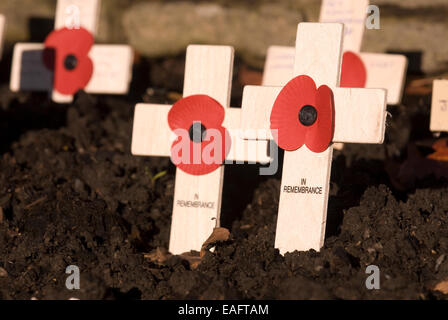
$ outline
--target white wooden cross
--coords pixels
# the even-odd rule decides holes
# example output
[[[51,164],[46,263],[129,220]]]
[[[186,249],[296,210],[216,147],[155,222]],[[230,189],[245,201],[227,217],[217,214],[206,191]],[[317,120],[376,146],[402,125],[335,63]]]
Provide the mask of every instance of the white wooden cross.
[[[433,90],[431,111],[430,126],[430,131],[437,133],[444,132],[448,132],[448,80],[435,80],[433,83]]]
[[[335,23],[301,23],[298,27],[294,71],[292,76],[307,75],[313,79],[318,87],[324,84],[331,88],[334,96],[335,114],[335,125],[333,142],[356,143],[382,143],[384,138],[386,114],[386,90],[379,89],[339,88],[341,59],[342,55],[343,24]],[[294,151],[285,151],[283,168],[275,245],[282,254],[296,250],[302,251],[312,249],[319,250],[323,245],[324,241],[333,147],[330,145],[327,150],[321,153],[313,153],[305,145]],[[243,130],[269,130],[271,110],[282,87],[264,86],[245,86],[242,105],[243,109],[242,124]],[[302,187],[318,188],[320,194],[307,194]],[[246,135],[249,140],[261,137]]]
[[[93,74],[84,91],[95,94],[127,94],[132,75],[133,51],[129,45],[111,45],[95,44],[89,52],[89,56],[93,63]],[[74,96],[62,94],[53,89],[53,73],[43,63],[42,55],[44,48],[44,44],[38,43],[17,43],[14,48],[10,84],[11,91],[41,91],[50,92],[54,101],[60,103],[70,103]],[[82,27],[88,30],[92,35],[96,34],[100,8],[100,0],[58,0],[56,10],[55,29],[66,27],[72,29],[78,29]]]
[[[231,148],[226,161],[241,161],[267,163],[271,160],[267,152],[268,145],[266,141],[248,141],[239,136],[239,132],[241,120],[241,109],[229,108],[234,53],[233,48],[228,46],[212,46],[190,45],[187,50],[183,97],[199,94],[204,94],[213,98],[221,104],[226,110],[223,126],[230,132],[231,140]],[[176,177],[169,250],[172,254],[179,254],[192,250],[200,251],[202,245],[216,226],[220,224],[221,197],[223,182],[224,165],[209,174],[197,176],[188,174],[179,169],[176,170]],[[132,144],[132,154],[143,156],[170,156],[173,135],[168,124],[167,118],[171,105],[137,104],[135,110]],[[206,204],[205,208],[198,204]]]
[[[387,102],[391,105],[400,105],[403,94],[406,74],[408,62],[406,56],[395,54],[365,53],[361,52],[361,48],[362,40],[365,28],[365,21],[369,4],[369,0],[322,0],[320,16],[319,22],[336,22],[345,24],[343,51],[351,51],[357,53],[361,58],[367,70],[367,75],[366,88],[383,88],[387,89]],[[294,63],[295,52],[294,47],[276,46],[271,46],[268,50],[266,59],[262,85],[282,86],[291,79]]]
[[[0,60],[2,59],[3,45],[4,37],[5,23],[5,19],[4,15],[0,14]]]

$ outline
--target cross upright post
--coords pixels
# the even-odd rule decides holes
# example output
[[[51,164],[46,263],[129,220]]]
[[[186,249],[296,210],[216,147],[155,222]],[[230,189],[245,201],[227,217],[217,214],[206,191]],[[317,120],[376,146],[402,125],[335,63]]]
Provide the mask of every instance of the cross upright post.
[[[430,128],[431,131],[437,134],[441,132],[448,132],[448,80],[443,80],[434,80],[433,85],[433,89],[431,109]]]

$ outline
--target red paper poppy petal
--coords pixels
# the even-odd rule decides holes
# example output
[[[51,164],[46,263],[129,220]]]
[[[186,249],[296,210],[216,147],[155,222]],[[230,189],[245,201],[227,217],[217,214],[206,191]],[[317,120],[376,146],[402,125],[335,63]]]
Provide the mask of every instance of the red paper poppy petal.
[[[192,142],[187,136],[190,155],[189,159],[185,159],[179,163],[173,161],[180,170],[193,175],[200,175],[209,173],[215,170],[222,165],[230,149],[230,136],[226,129],[221,126],[224,120],[225,112],[224,108],[214,99],[206,95],[193,95],[184,98],[175,103],[168,113],[168,121],[169,125],[172,130],[185,130],[184,135],[188,136],[187,132],[194,122],[201,122],[207,130],[206,140],[199,144]],[[219,135],[219,139],[224,139],[221,143],[220,151],[218,155],[213,155],[208,162],[205,159],[209,150],[213,150],[213,146],[215,145],[215,141],[206,141],[212,137],[211,132],[212,128],[218,130]],[[174,149],[177,144],[182,142],[180,138],[173,143],[171,150],[172,154],[172,161],[176,155]],[[197,157],[193,156],[195,151],[199,154]]]
[[[278,146],[284,150],[291,151],[296,150],[304,144],[306,136],[307,129],[303,125],[299,124],[295,124],[294,126],[282,126],[280,122],[277,128],[271,125],[271,129],[272,135],[274,139]]]
[[[90,32],[84,28],[74,29],[64,28],[52,31],[47,37],[45,41],[45,48],[54,48],[62,52],[67,54],[71,53],[83,56],[87,55],[94,43],[94,38]]]
[[[298,115],[301,108],[305,105],[315,105],[316,86],[314,82],[310,77],[302,75],[293,79],[282,89],[277,98],[272,109],[270,119],[270,126],[274,139],[280,148],[290,151],[295,150],[301,147],[305,141],[308,128],[304,126],[299,122]]]
[[[352,88],[364,88],[366,84],[367,76],[367,70],[360,56],[353,52],[348,51],[343,54],[343,59],[341,71],[341,87]]]
[[[43,55],[44,63],[48,69],[54,70],[54,89],[63,94],[73,94],[87,85],[93,73],[93,64],[88,54],[94,42],[93,36],[84,28],[76,29],[71,29],[64,28],[54,31],[49,35],[45,41],[45,49]],[[65,60],[68,54],[75,56],[77,60],[77,64],[75,69],[71,70],[65,69]]]
[[[42,54],[42,59],[44,64],[46,68],[52,71],[54,70],[56,57],[55,50],[54,48],[49,48],[45,47],[44,50]]]
[[[307,147],[312,151],[318,153],[325,151],[332,141],[334,132],[334,117],[335,113],[334,108],[334,98],[331,90],[328,86],[322,85],[318,90],[316,96],[316,100],[317,120],[309,129],[306,140]]]
[[[56,69],[54,77],[54,88],[60,93],[69,95],[73,94],[82,89],[86,87],[90,80],[93,73],[93,64],[91,60],[79,60],[77,70],[82,70],[82,72],[67,71],[62,68]]]
[[[206,95],[193,95],[181,99],[172,106],[168,114],[168,122],[171,130],[180,129],[188,130],[193,123],[199,121],[207,128],[219,127],[223,123],[225,115],[225,111],[218,101]]]
[[[213,157],[213,163],[207,163],[203,160],[207,154],[206,149],[208,145],[213,148],[212,144],[216,142],[212,141],[205,141],[200,144],[198,149],[194,147],[199,145],[195,143],[190,140],[188,144],[190,152],[190,159],[187,164],[182,162],[177,164],[176,163],[176,167],[185,172],[192,175],[202,175],[207,174],[212,172],[221,166],[224,162],[230,150],[231,143],[230,133],[223,127],[216,129],[220,132],[220,137],[224,137],[225,140],[221,142],[221,151],[217,158]],[[195,150],[200,153],[199,156],[199,163],[193,163],[194,158],[193,151]],[[180,138],[173,143],[173,144],[171,149],[172,153],[171,157],[174,158],[173,151],[173,147],[178,143],[180,143]],[[219,161],[215,161],[216,158]]]

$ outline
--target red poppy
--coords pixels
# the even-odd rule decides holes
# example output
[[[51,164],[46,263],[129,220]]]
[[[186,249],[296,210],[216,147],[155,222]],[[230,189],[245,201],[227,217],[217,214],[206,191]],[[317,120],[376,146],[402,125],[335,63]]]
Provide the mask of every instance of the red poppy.
[[[366,84],[367,76],[367,71],[365,66],[362,60],[359,55],[350,51],[348,51],[343,54],[343,58],[341,70],[341,82],[340,86],[347,88],[364,88]]]
[[[63,94],[71,95],[84,88],[89,82],[93,73],[93,64],[88,54],[94,43],[94,38],[85,28],[73,29],[63,28],[54,31],[49,34],[45,41],[45,48],[43,56],[43,61],[47,68],[54,71],[54,79],[53,86],[55,90]]]
[[[206,95],[192,95],[182,99],[173,105],[168,114],[168,122],[171,129],[178,137],[173,143],[171,149],[171,160],[177,167],[188,174],[197,175],[203,175],[212,172],[222,165],[230,149],[230,136],[228,132],[222,125],[225,115],[225,110],[217,101]]]
[[[332,140],[334,131],[334,102],[332,90],[328,86],[322,85],[317,89],[315,82],[309,76],[301,75],[289,81],[279,94],[275,102],[270,116],[271,130],[275,140],[280,148],[290,151],[296,150],[305,144],[312,151],[318,153],[325,151],[328,147]]]

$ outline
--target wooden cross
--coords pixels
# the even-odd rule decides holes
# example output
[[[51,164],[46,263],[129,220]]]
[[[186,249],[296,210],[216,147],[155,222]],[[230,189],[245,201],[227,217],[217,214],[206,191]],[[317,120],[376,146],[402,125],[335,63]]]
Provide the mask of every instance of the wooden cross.
[[[444,132],[448,132],[448,80],[435,80],[433,83],[433,90],[431,111],[430,126],[430,131],[437,133]]]
[[[344,52],[351,51],[358,54],[363,62],[367,70],[366,88],[383,88],[387,89],[387,102],[391,105],[400,105],[403,94],[406,74],[408,62],[405,56],[396,54],[362,53],[361,48],[362,40],[365,28],[365,20],[369,4],[369,0],[323,0],[320,15],[319,22],[340,23],[345,23],[344,43],[343,48]],[[271,85],[276,86],[285,84],[291,79],[294,63],[295,52],[294,47],[276,46],[271,46],[268,50],[266,59],[262,84],[267,86]]]
[[[127,94],[132,75],[133,52],[130,46],[124,45],[104,45],[95,44],[91,49],[88,55],[93,63],[93,74],[84,90],[89,93],[98,94]],[[14,48],[10,84],[11,91],[41,91],[50,92],[54,101],[60,103],[68,103],[73,100],[73,96],[59,93],[53,86],[53,71],[49,70],[44,64],[42,56],[44,51],[44,44],[36,43],[17,43]],[[96,34],[100,8],[100,0],[58,0],[56,9],[55,30],[63,28],[75,29],[84,28],[94,36]]]
[[[0,61],[2,57],[4,36],[5,24],[5,16],[0,14]]]
[[[267,163],[271,160],[267,153],[268,146],[267,141],[248,141],[241,138],[238,131],[241,121],[241,109],[229,108],[234,52],[232,47],[224,46],[212,46],[190,45],[187,49],[183,97],[200,94],[208,95],[220,103],[225,109],[225,118],[223,126],[230,131],[231,141],[231,148],[226,161],[241,161]],[[190,175],[177,168],[175,187],[169,250],[172,254],[179,254],[192,250],[200,251],[202,245],[220,221],[221,200],[224,166],[220,166],[216,171],[203,175]],[[171,105],[137,104],[135,110],[132,144],[132,154],[143,156],[170,156],[170,151],[173,135],[167,120]]]
[[[293,76],[306,75],[312,78],[318,87],[324,84],[333,90],[335,114],[333,142],[354,143],[382,143],[384,138],[386,114],[386,90],[379,89],[339,88],[343,33],[344,25],[337,23],[300,23],[298,28]],[[318,250],[323,246],[326,220],[333,146],[320,153],[313,153],[305,145],[294,151],[285,151],[283,168],[275,245],[282,254],[296,250],[302,251],[312,249]],[[242,105],[243,110],[242,123],[243,129],[269,130],[271,109],[283,87],[263,86],[245,86]],[[247,139],[261,138],[253,135],[245,135]],[[314,190],[310,195],[309,190]]]

